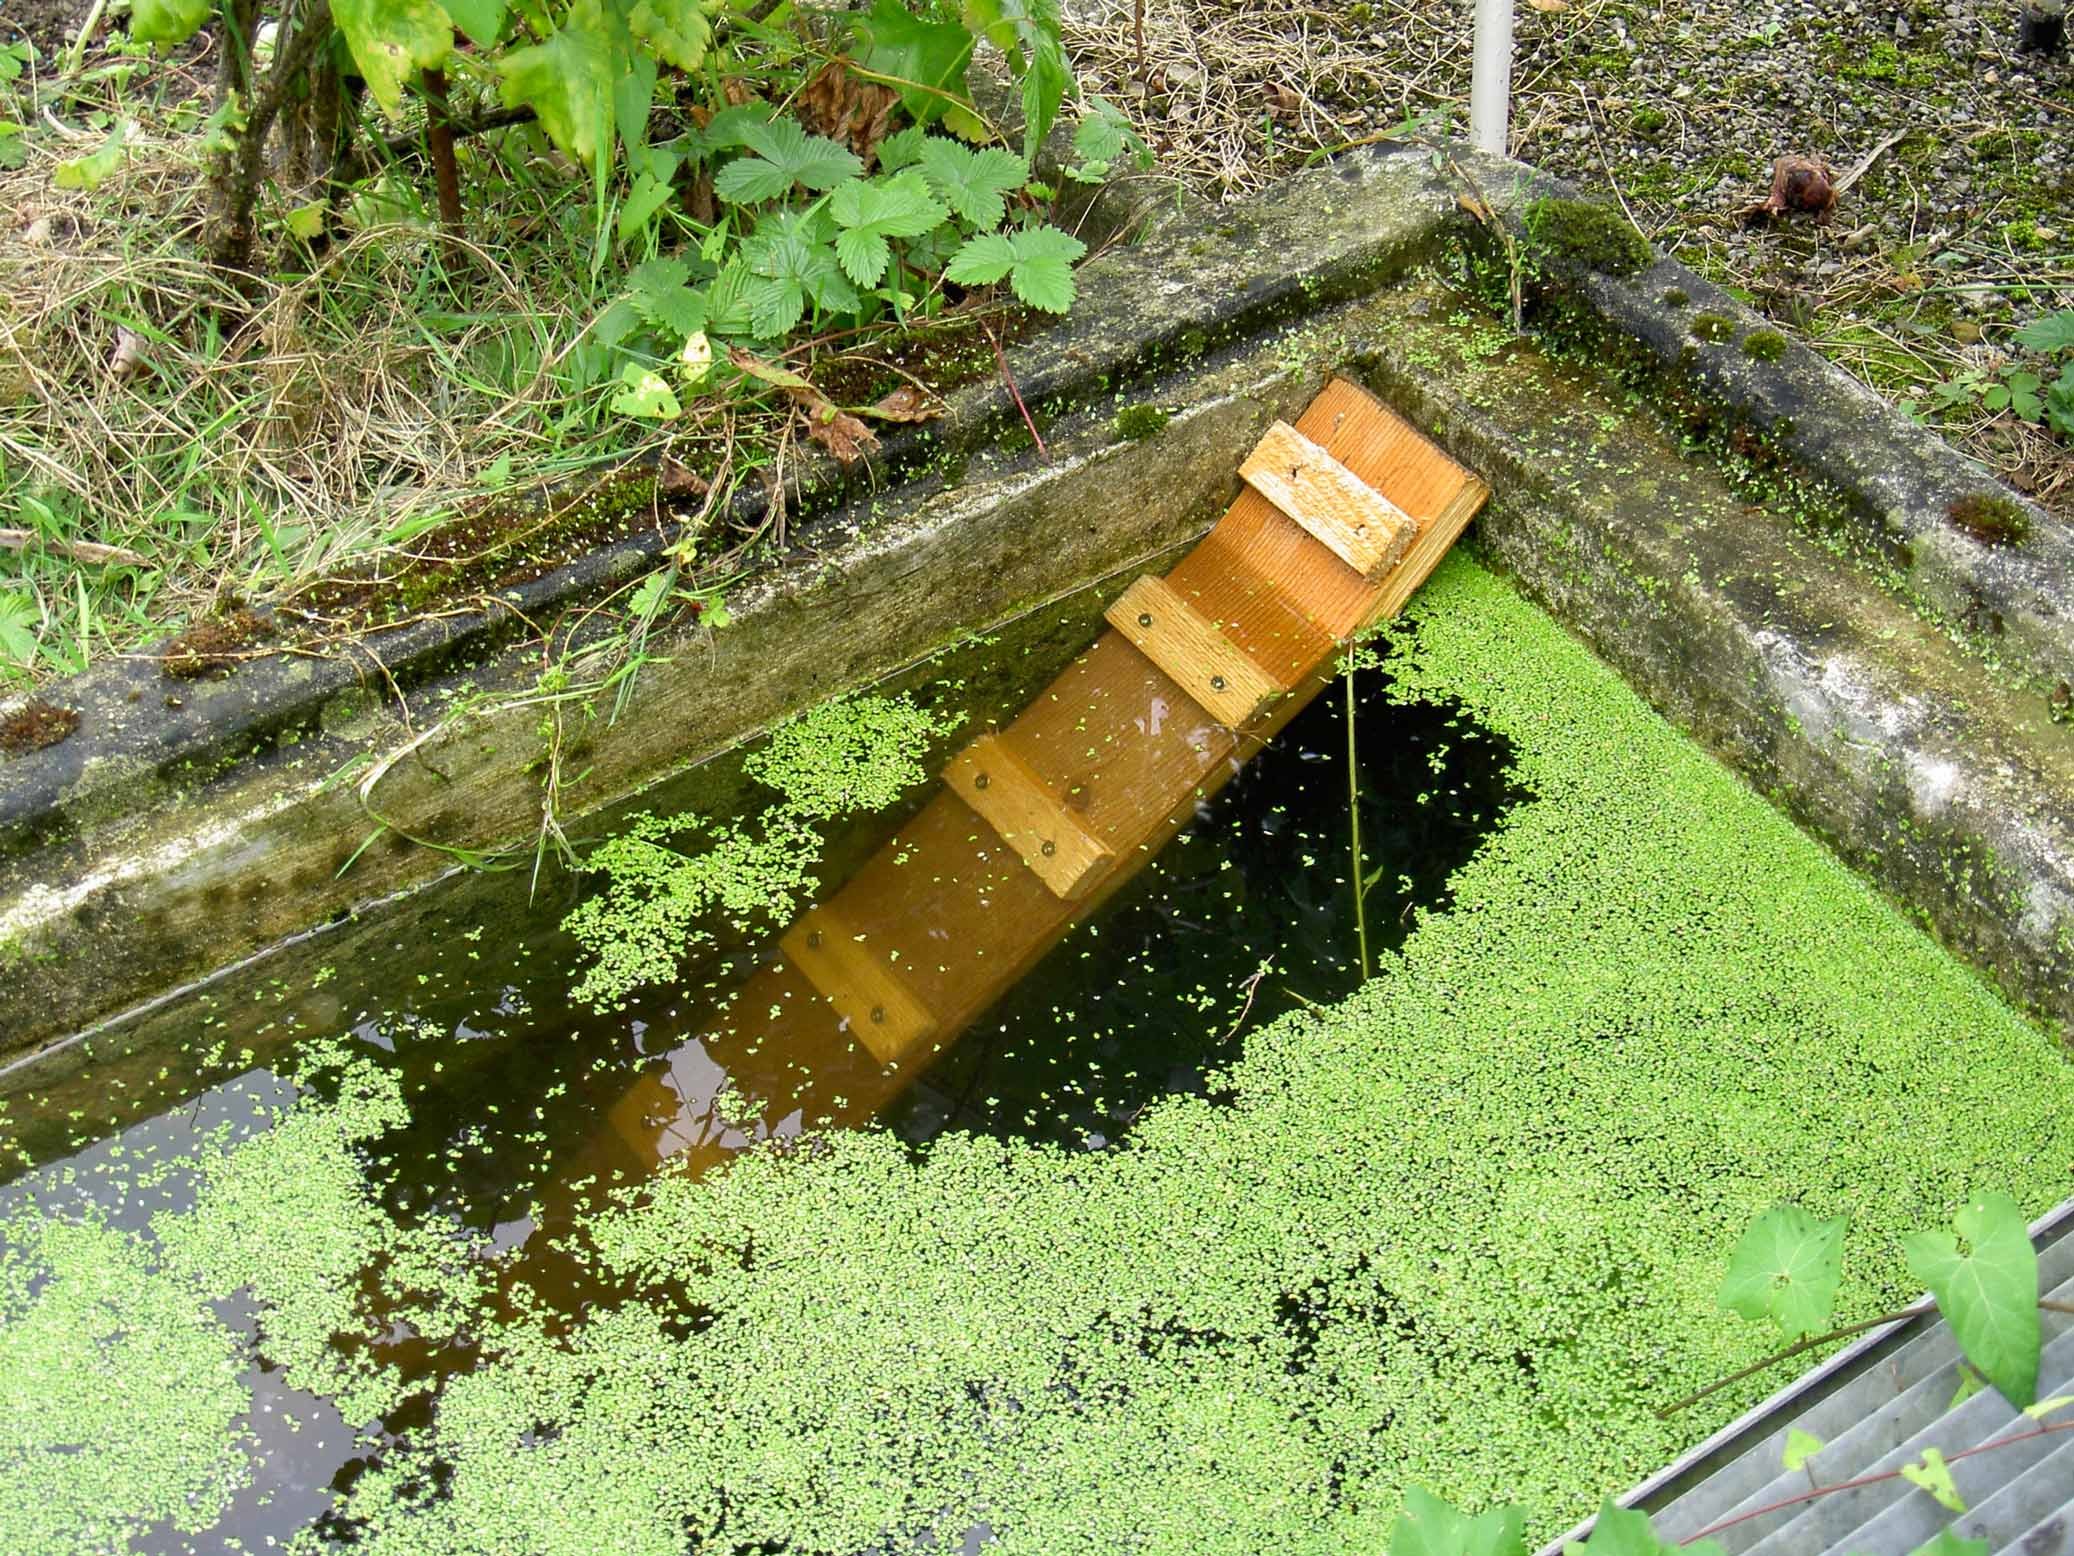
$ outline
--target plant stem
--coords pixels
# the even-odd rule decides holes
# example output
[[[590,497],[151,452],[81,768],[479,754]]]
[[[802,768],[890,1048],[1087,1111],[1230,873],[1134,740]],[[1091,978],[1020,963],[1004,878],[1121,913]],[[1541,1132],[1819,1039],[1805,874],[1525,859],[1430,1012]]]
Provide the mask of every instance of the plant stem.
[[[437,68],[426,68],[421,75],[427,106],[426,147],[435,174],[438,207],[443,228],[449,238],[460,238],[463,232],[463,216],[454,143],[454,127],[445,72]]]
[[[996,356],[1001,376],[1025,422],[1040,457],[1047,464],[1050,460],[1049,451],[1023,398],[1011,371],[999,339],[982,318],[980,324]]]
[[[1922,1315],[1932,1310],[1927,1305],[1888,1313],[1847,1325],[1822,1334],[1807,1337],[1703,1388],[1655,1412],[1658,1419],[1665,1419],[1705,1399],[1722,1389],[1752,1376],[1805,1351],[1872,1329]]]
[[[1353,666],[1349,664],[1343,673],[1345,696],[1346,752],[1352,863],[1352,882],[1359,961],[1362,981],[1366,982],[1371,976],[1371,960],[1365,911],[1364,866],[1359,809],[1359,778],[1356,736],[1356,709]]]

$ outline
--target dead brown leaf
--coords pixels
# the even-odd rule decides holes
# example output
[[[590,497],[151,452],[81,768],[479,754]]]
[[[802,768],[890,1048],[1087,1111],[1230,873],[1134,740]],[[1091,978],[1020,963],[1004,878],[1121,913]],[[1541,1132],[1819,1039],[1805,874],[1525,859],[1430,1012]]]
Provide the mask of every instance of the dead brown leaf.
[[[658,477],[658,489],[663,495],[703,497],[711,491],[710,482],[670,455],[666,454],[661,459]]]
[[[1831,170],[1824,160],[1789,154],[1775,160],[1771,189],[1766,199],[1746,208],[1743,217],[1751,221],[1776,220],[1788,214],[1808,214],[1819,224],[1826,224],[1834,210],[1837,200],[1837,191]]]
[[[809,132],[835,140],[869,163],[886,133],[898,98],[893,89],[855,77],[846,58],[831,60],[807,82],[794,101],[792,109]]]
[[[846,467],[879,448],[879,438],[857,417],[840,410],[816,393],[813,403],[806,406],[809,437],[828,450],[840,464]]]
[[[884,396],[865,410],[865,414],[889,421],[912,423],[935,419],[943,414],[943,404],[912,384],[903,384]]]

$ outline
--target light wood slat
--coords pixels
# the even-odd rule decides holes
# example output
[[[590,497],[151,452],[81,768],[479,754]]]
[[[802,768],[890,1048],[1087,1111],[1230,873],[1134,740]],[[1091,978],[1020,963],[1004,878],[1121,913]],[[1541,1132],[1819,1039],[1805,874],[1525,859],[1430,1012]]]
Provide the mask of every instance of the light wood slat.
[[[1374,582],[1405,554],[1417,536],[1418,523],[1307,437],[1286,423],[1276,420],[1240,468],[1240,476],[1367,581]]]
[[[1084,896],[1115,863],[1115,853],[1086,827],[1082,818],[1065,806],[1042,779],[996,735],[984,735],[957,755],[945,770],[944,781],[1010,845],[1056,896],[1069,899]]]
[[[1105,613],[1111,624],[1226,728],[1241,730],[1255,721],[1285,690],[1159,577],[1145,576],[1137,580]]]
[[[877,937],[859,932],[845,915],[828,904],[809,909],[780,939],[781,949],[847,1022],[850,1030],[882,1063],[890,1064],[934,1035],[940,1024],[914,993]]]

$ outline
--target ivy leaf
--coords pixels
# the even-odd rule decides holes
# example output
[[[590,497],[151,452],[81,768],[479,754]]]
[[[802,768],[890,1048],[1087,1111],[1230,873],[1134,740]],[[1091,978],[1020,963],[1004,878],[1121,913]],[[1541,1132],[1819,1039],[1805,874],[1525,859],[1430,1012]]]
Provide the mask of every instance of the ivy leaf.
[[[544,129],[560,149],[595,170],[609,145],[614,121],[612,88],[618,77],[616,41],[596,0],[576,0],[559,27],[542,43],[510,51],[498,62],[503,78],[502,96],[508,106],[533,106]]]
[[[1388,1545],[1390,1556],[1525,1556],[1521,1511],[1516,1507],[1493,1509],[1471,1518],[1417,1486],[1406,1492],[1404,1509],[1396,1521]]]
[[[1782,1457],[1782,1466],[1789,1473],[1801,1471],[1824,1446],[1823,1440],[1800,1428],[1796,1427],[1789,1430]]]
[[[1582,1544],[1572,1542],[1565,1547],[1565,1556],[1671,1556],[1727,1556],[1720,1542],[1711,1539],[1675,1546],[1666,1543],[1657,1534],[1649,1517],[1638,1511],[1621,1508],[1608,1496],[1598,1512],[1590,1538]]]
[[[1762,1213],[1745,1233],[1732,1259],[1718,1295],[1718,1306],[1752,1320],[1771,1318],[1788,1340],[1829,1328],[1841,1270],[1841,1250],[1848,1217],[1819,1222],[1800,1206],[1780,1202]]]
[[[837,229],[835,248],[844,272],[860,286],[875,286],[884,275],[891,255],[887,239],[924,235],[945,221],[949,211],[932,196],[921,173],[910,170],[874,184],[855,179],[838,186],[832,193],[829,210]]]
[[[133,41],[171,46],[184,42],[197,31],[213,10],[212,0],[133,0],[130,33]]]
[[[902,105],[917,127],[933,122],[968,95],[966,72],[976,39],[963,24],[928,22],[914,15],[897,0],[876,0],[871,12],[858,26],[866,42],[861,62],[869,71],[891,78]]]
[[[456,25],[478,46],[489,49],[501,35],[508,12],[506,0],[441,0],[441,4]]]
[[[390,115],[400,111],[403,86],[421,70],[442,65],[452,51],[454,22],[435,0],[333,0],[332,16],[375,101]]]
[[[751,278],[745,290],[752,331],[757,339],[772,339],[787,333],[798,323],[809,300],[824,311],[854,312],[862,302],[842,273],[829,238],[827,219],[818,213],[789,213],[765,224],[740,247]]]
[[[681,403],[667,382],[657,372],[630,361],[622,368],[621,381],[622,387],[610,402],[612,410],[620,414],[659,420],[672,420],[682,414]]]
[[[977,229],[987,232],[999,226],[1006,214],[1005,195],[1021,187],[1029,175],[1024,160],[999,147],[975,151],[942,137],[930,137],[921,144],[920,166],[930,187],[959,217]]]
[[[736,204],[750,204],[782,196],[796,185],[822,192],[862,173],[863,165],[853,153],[826,137],[808,135],[794,120],[783,118],[764,123],[743,121],[734,128],[740,142],[756,154],[732,160],[715,175],[714,188],[717,196]]]
[[[2018,1204],[2004,1191],[1989,1191],[1970,1200],[1955,1217],[1957,1236],[1945,1231],[1923,1231],[1907,1237],[1902,1244],[1909,1269],[1932,1291],[1966,1358],[2013,1405],[2021,1409],[2034,1401],[2040,1353],[2037,1259]],[[1967,1252],[1960,1251],[1959,1238],[1966,1240]]]
[[[2074,310],[2062,310],[2031,321],[2016,332],[2016,340],[2028,349],[2050,355],[2074,349]]]
[[[1007,276],[1018,299],[1033,307],[1060,314],[1068,310],[1077,294],[1070,266],[1087,252],[1083,242],[1057,229],[1045,225],[1010,234],[983,234],[968,241],[952,259],[944,275],[960,285],[992,284]]]
[[[1910,1556],[1988,1556],[1990,1547],[1987,1539],[1971,1539],[1960,1537],[1952,1525],[1947,1525],[1929,1541],[1915,1549]]]
[[[1925,1448],[1921,1461],[1900,1468],[1901,1478],[1924,1490],[1949,1511],[1962,1514],[1967,1510],[1966,1503],[1959,1493],[1949,1465],[1939,1448]]]
[[[633,36],[647,43],[655,56],[685,72],[696,71],[703,62],[712,40],[712,28],[708,7],[699,0],[639,0],[627,16],[628,27]]]

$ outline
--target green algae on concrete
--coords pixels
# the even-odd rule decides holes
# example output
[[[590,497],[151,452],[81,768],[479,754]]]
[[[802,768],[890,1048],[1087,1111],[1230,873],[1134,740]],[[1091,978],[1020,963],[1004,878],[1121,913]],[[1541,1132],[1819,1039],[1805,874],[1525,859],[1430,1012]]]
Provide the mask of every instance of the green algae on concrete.
[[[1294,1013],[1257,1035],[1210,1095],[1155,1103],[1122,1146],[1092,1154],[950,1135],[919,1152],[876,1130],[833,1137],[806,1151],[750,1153],[707,1181],[663,1175],[591,1227],[596,1258],[647,1296],[562,1331],[520,1323],[494,1340],[495,1361],[450,1385],[431,1429],[354,1487],[347,1506],[371,1552],[590,1551],[601,1527],[632,1553],[773,1543],[799,1549],[910,1549],[983,1522],[1005,1553],[1380,1550],[1404,1488],[1419,1483],[1464,1506],[1521,1500],[1534,1529],[1551,1534],[1775,1384],[1760,1378],[1666,1424],[1652,1408],[1763,1354],[1769,1335],[1718,1311],[1713,1296],[1738,1232],[1779,1196],[1852,1219],[1840,1315],[1858,1317],[1914,1294],[1896,1243],[1983,1186],[2006,1186],[2032,1211],[2065,1195],[2074,1142],[2074,1075],[2046,1038],[1771,808],[1654,716],[1617,678],[1491,575],[1459,557],[1435,576],[1389,657],[1400,698],[1447,694],[1519,748],[1518,779],[1531,791],[1371,984],[1337,1009]]]

